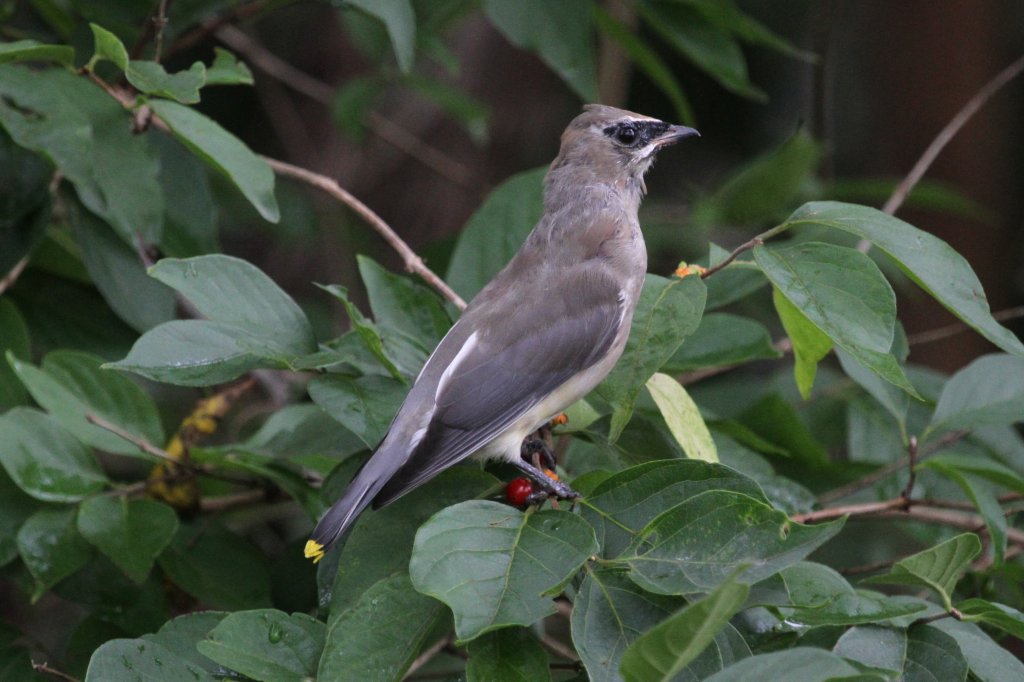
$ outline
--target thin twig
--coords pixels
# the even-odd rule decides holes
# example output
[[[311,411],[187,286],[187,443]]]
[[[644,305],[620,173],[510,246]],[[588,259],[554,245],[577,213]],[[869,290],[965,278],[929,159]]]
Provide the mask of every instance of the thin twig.
[[[704,270],[700,275],[701,279],[706,279],[724,268],[734,261],[741,254],[763,244],[763,242],[788,229],[788,223],[782,223],[756,236],[737,247],[731,252],[720,262]]]
[[[255,0],[254,2],[233,7],[227,10],[223,14],[204,20],[194,29],[188,33],[183,35],[173,42],[169,49],[169,53],[176,53],[190,48],[203,40],[208,36],[215,33],[219,28],[237,20],[245,20],[262,12],[268,4],[267,0]]]
[[[805,524],[830,520],[846,516],[860,516],[871,515],[906,507],[909,504],[913,504],[915,502],[901,497],[880,502],[846,505],[813,511],[801,514],[792,515],[791,519],[796,522]]]
[[[1008,66],[976,93],[939,133],[883,206],[881,210],[891,215],[897,211],[940,153],[959,131],[992,96],[1024,70],[1024,55]]]
[[[38,663],[33,660],[31,664],[34,671],[44,674],[51,675],[70,682],[81,682],[78,678],[51,667],[46,662]]]
[[[167,10],[172,0],[159,0],[157,13],[153,20],[155,35],[155,44],[153,61],[159,63],[161,59],[163,47],[164,35],[165,30],[168,23],[167,18]]]
[[[318,188],[346,205],[378,232],[403,259],[406,270],[416,274],[450,301],[462,310],[466,307],[466,302],[438,276],[425,265],[423,261],[398,235],[391,227],[372,210],[343,188],[334,180],[328,177],[288,163],[267,157],[261,157],[279,174],[296,179]]]
[[[978,532],[986,527],[984,520],[980,515],[953,510],[933,508],[922,505],[914,505],[904,511],[892,511],[879,513],[877,518],[895,518],[919,521],[936,525],[942,525],[967,531]],[[1024,545],[1024,531],[1011,527],[1006,529],[1007,540],[1016,545]]]
[[[902,495],[903,499],[909,502],[912,497],[913,489],[916,482],[916,463],[918,451],[918,441],[916,435],[911,435],[907,444],[907,457],[908,479]]]
[[[819,504],[826,504],[835,500],[844,498],[872,485],[878,481],[906,467],[909,462],[909,458],[903,458],[895,462],[850,483],[822,494],[818,498]],[[969,432],[968,430],[957,430],[947,434],[937,441],[931,444],[917,455],[918,462],[947,446],[965,437]]]
[[[0,281],[0,295],[15,283],[27,266],[30,258],[26,255],[14,265],[14,266]]]
[[[108,431],[134,445],[144,452],[164,460],[177,464],[182,464],[179,460],[165,450],[156,446],[151,443],[92,413],[86,413],[85,420],[103,429]]]
[[[436,642],[424,651],[412,662],[403,679],[407,679],[453,642],[453,636],[450,634]]]
[[[539,637],[540,642],[555,654],[559,656],[575,663],[580,661],[579,655],[569,647],[563,643],[547,634],[541,634]]]
[[[969,330],[970,328],[966,323],[958,322],[934,329],[908,335],[907,340],[909,346],[918,345],[938,341]],[[1024,306],[1016,306],[991,313],[992,318],[998,321],[1004,321],[1024,317]]]

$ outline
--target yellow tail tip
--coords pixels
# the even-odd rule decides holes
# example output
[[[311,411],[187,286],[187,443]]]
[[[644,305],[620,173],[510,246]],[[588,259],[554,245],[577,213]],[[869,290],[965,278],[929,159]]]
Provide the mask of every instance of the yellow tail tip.
[[[323,545],[311,539],[307,541],[307,542],[304,548],[304,557],[312,560],[314,564],[318,562],[323,558],[325,553]]]

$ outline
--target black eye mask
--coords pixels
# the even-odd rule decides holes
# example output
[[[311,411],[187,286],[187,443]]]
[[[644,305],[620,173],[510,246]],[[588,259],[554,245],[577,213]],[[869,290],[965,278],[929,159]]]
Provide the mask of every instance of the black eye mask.
[[[621,144],[631,147],[641,147],[664,134],[671,126],[667,123],[659,121],[627,121],[614,124],[603,129],[603,133]]]

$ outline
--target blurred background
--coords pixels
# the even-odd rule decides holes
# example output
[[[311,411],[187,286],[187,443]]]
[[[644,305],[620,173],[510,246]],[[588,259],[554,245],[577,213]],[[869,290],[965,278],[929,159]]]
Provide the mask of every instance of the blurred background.
[[[549,163],[557,152],[560,132],[587,98],[699,127],[704,137],[664,155],[648,180],[650,195],[642,210],[654,272],[668,274],[679,262],[706,259],[708,240],[732,249],[809,199],[829,198],[880,206],[937,134],[984,85],[1024,51],[1024,3],[1017,0],[816,0],[709,2],[605,0],[594,2],[418,0],[409,4],[367,0],[353,2],[173,0],[166,3],[164,62],[171,71],[211,58],[215,46],[231,48],[254,70],[256,87],[211,89],[199,107],[263,153],[330,176],[376,211],[442,274],[456,234],[491,190],[513,174]],[[1024,133],[1024,80],[1015,80],[993,97],[951,142],[898,215],[950,242],[975,267],[995,311],[1014,307],[1024,300]],[[339,332],[347,318],[311,284],[335,281],[360,292],[354,257],[361,252],[399,270],[396,254],[346,209],[321,195],[282,179],[278,188],[285,216],[278,226],[263,222],[229,187],[216,188],[232,209],[219,217],[222,249],[258,264],[314,313],[325,335]],[[150,0],[92,2],[25,0],[4,6],[6,38],[56,32],[54,8],[113,29],[129,43],[146,38],[137,20],[159,4]],[[978,335],[962,334],[955,345],[916,344],[910,361],[952,371],[989,348]],[[907,285],[901,288],[900,316],[910,334],[951,324],[953,318]],[[65,37],[88,54],[91,40],[86,21],[77,21]],[[1011,319],[1007,324],[1020,334],[1024,327]]]

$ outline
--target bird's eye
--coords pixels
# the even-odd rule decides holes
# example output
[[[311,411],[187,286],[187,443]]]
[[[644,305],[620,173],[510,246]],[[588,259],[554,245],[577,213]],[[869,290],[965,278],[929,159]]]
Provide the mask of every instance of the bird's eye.
[[[616,139],[621,143],[627,145],[633,144],[637,138],[637,131],[632,125],[622,125],[617,131],[615,135]]]

